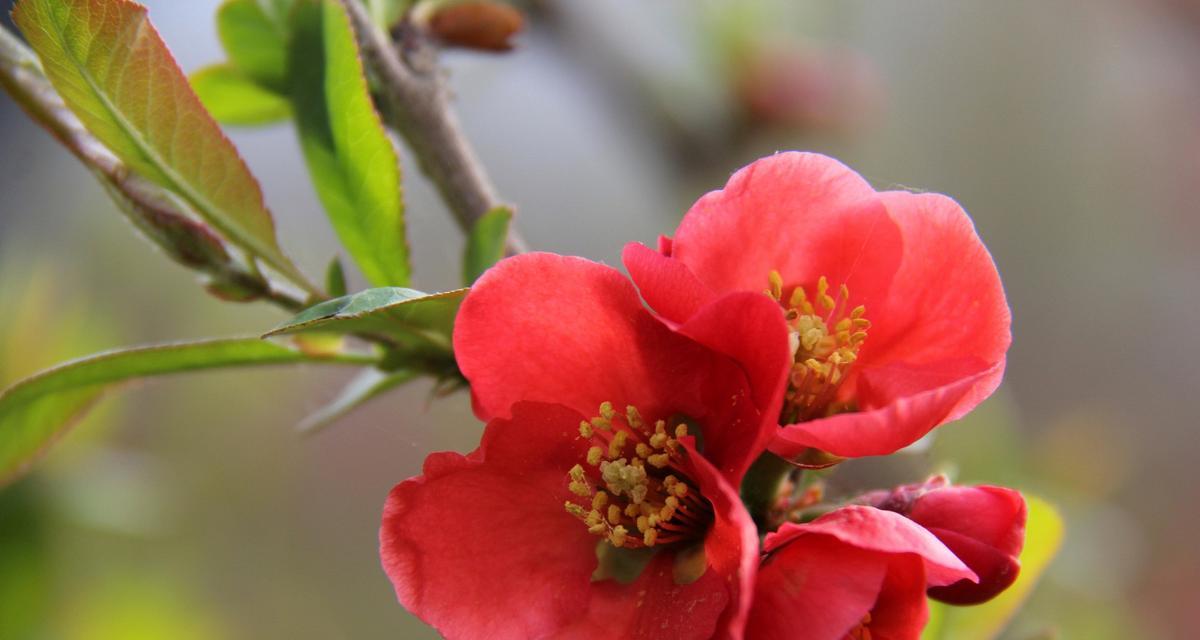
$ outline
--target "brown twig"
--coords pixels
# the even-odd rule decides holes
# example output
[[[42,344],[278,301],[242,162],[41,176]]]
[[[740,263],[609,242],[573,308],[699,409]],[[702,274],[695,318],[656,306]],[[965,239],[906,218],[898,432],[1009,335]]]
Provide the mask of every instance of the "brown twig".
[[[426,36],[408,22],[401,25],[401,37],[405,49],[403,55],[393,41],[372,22],[363,4],[354,0],[340,0],[351,18],[366,62],[380,81],[385,102],[381,110],[384,118],[404,139],[413,151],[421,170],[433,182],[460,227],[468,233],[477,220],[489,211],[503,204],[463,131],[451,104],[451,100],[436,62],[436,52]],[[509,230],[506,253],[510,255],[526,251],[526,245],[514,228]]]

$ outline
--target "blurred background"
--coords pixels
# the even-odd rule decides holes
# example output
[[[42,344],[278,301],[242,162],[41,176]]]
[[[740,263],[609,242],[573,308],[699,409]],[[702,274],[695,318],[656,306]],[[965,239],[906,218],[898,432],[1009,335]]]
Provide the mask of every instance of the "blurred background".
[[[1067,543],[1006,638],[1186,638],[1200,600],[1200,482],[1193,470],[1200,453],[1195,395],[1200,383],[1200,224],[1193,191],[1200,176],[1200,3],[1193,0],[936,1],[678,0],[560,0],[526,5],[527,29],[509,55],[449,52],[444,56],[466,128],[532,247],[618,264],[622,244],[671,232],[691,202],[754,158],[788,148],[837,155],[881,189],[905,187],[949,193],[967,208],[1000,267],[1015,318],[1006,384],[981,409],[908,456],[846,463],[832,484],[834,492],[921,479],[933,469],[955,468],[959,481],[1005,483],[1052,500],[1067,518]],[[0,638],[436,638],[398,605],[377,560],[377,527],[384,496],[433,450],[471,450],[480,432],[465,394],[434,400],[424,382],[393,392],[312,439],[296,437],[292,425],[333,397],[349,372],[295,368],[186,375],[128,389],[83,422],[29,477],[0,493]],[[133,233],[89,174],[5,97],[0,110],[0,386],[66,358],[124,345],[216,335],[256,335],[284,318],[273,307],[220,303]],[[288,252],[317,275],[338,247],[311,189],[291,125],[229,131],[263,185]],[[432,291],[456,286],[462,238],[408,155],[403,156],[417,288]],[[151,17],[186,71],[223,59],[212,18],[218,0],[150,1]]]

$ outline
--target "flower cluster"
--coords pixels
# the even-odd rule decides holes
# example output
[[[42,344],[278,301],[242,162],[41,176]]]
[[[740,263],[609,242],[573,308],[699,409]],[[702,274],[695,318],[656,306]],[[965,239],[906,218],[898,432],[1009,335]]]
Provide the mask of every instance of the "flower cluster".
[[[535,253],[506,259],[480,278],[462,305],[453,335],[456,358],[471,387],[475,412],[487,424],[479,448],[470,454],[438,453],[428,457],[422,475],[398,484],[387,500],[380,537],[383,564],[402,604],[449,638],[720,638],[917,639],[927,618],[926,597],[960,605],[987,601],[1014,581],[1024,537],[1025,504],[1019,493],[996,487],[954,487],[942,478],[833,503],[790,488],[801,469],[894,452],[971,410],[1000,384],[1011,320],[997,271],[962,208],[943,195],[877,192],[846,166],[819,154],[783,153],[753,163],[692,206],[673,237],[653,248],[631,243],[622,256],[631,280],[610,267],[577,258]]]

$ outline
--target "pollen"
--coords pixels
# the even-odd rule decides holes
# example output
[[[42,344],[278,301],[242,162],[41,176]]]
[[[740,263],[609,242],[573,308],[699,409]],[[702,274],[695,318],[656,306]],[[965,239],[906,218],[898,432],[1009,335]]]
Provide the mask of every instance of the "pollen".
[[[689,476],[691,466],[679,441],[689,433],[686,423],[659,419],[650,421],[635,407],[629,406],[619,413],[610,401],[600,405],[596,416],[579,423],[579,437],[588,442],[583,464],[575,464],[566,474],[567,488],[575,498],[565,501],[565,511],[580,521],[589,531],[617,547],[642,548],[692,540],[702,535],[712,520],[712,505],[694,488]]]
[[[803,286],[796,286],[785,296],[786,287],[779,271],[769,273],[767,294],[780,303],[789,327],[789,346],[793,354],[793,364],[780,423],[789,424],[825,417],[851,408],[853,404],[839,397],[839,390],[857,359],[871,324],[866,318],[866,306],[850,307],[850,292],[845,283],[833,288],[825,275],[819,278],[811,297]]]

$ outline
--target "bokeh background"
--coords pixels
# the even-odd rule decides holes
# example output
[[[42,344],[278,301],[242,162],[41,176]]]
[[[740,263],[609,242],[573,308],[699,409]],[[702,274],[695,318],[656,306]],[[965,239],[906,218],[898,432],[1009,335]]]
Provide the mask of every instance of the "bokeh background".
[[[669,233],[692,201],[752,159],[782,149],[813,149],[838,156],[880,188],[908,187],[950,193],[971,212],[1003,275],[1015,319],[1006,384],[981,409],[917,451],[887,460],[848,462],[832,485],[838,491],[918,479],[933,469],[954,468],[962,481],[1005,483],[1051,499],[1068,519],[1068,541],[1006,638],[1188,638],[1200,597],[1197,391],[1200,387],[1200,225],[1194,191],[1200,172],[1200,4],[1194,0],[913,0],[903,2],[561,0],[527,5],[530,21],[515,52],[497,56],[451,51],[445,57],[465,125],[532,247],[617,263],[623,243]],[[0,495],[0,637],[83,640],[161,638],[433,638],[398,605],[378,564],[375,535],[383,499],[393,484],[416,473],[429,450],[472,449],[480,431],[464,394],[435,400],[422,382],[378,400],[315,438],[298,438],[291,426],[334,395],[348,372],[296,368],[188,375],[139,385],[105,403],[28,477]],[[283,319],[272,307],[220,303],[133,233],[89,175],[4,96],[0,111],[0,385],[64,359],[122,345],[217,335],[255,335]],[[318,274],[338,247],[313,194],[290,125],[230,132],[263,185],[286,248],[311,273]],[[403,156],[417,287],[432,291],[456,286],[462,239],[408,155]],[[150,0],[151,16],[186,71],[222,59],[212,18],[218,0]]]

